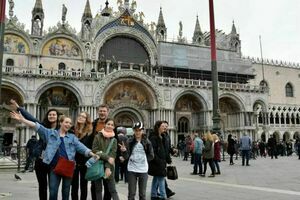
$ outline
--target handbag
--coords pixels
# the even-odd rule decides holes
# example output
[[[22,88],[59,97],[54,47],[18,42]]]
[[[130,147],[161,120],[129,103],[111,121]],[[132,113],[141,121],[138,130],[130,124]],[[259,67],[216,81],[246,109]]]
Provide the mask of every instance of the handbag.
[[[178,179],[178,175],[177,171],[176,166],[167,166],[167,178],[171,180],[175,180]]]
[[[75,162],[67,159],[61,156],[60,156],[56,165],[54,169],[53,170],[54,173],[61,176],[68,178],[72,178],[73,176],[74,171],[75,167]]]
[[[104,177],[104,164],[102,160],[97,160],[91,167],[87,168],[86,174],[85,175],[85,179],[89,181],[94,181],[99,179],[103,177]]]
[[[99,179],[103,177],[104,177],[105,173],[104,172],[104,162],[101,160],[99,160],[95,162],[91,167],[87,168],[86,174],[85,175],[85,179],[89,181],[94,181]],[[108,154],[110,151],[113,143],[115,139],[114,137],[110,142],[108,147],[105,153]]]

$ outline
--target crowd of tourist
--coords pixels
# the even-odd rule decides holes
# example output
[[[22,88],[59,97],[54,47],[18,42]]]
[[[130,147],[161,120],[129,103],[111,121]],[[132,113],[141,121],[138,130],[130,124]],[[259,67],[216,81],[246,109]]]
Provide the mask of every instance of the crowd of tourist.
[[[125,127],[115,127],[115,121],[109,118],[109,109],[107,105],[100,105],[98,109],[98,118],[93,121],[88,113],[83,111],[79,113],[73,126],[70,118],[61,114],[57,109],[49,109],[41,123],[13,100],[11,100],[12,107],[11,118],[23,123],[29,127],[35,129],[39,136],[39,141],[34,134],[26,146],[28,153],[24,173],[28,170],[30,165],[34,166],[39,188],[39,199],[46,200],[54,200],[58,199],[58,189],[62,181],[62,199],[67,200],[71,196],[72,200],[87,199],[89,190],[86,175],[88,168],[98,161],[103,162],[104,170],[104,175],[96,180],[91,181],[90,195],[93,200],[120,200],[115,184],[122,180],[128,184],[128,200],[134,200],[138,189],[138,196],[140,200],[145,200],[148,175],[152,176],[151,191],[151,200],[164,200],[176,194],[167,185],[167,166],[173,162],[171,156],[183,157],[183,161],[191,160],[193,166],[191,174],[205,177],[208,163],[210,170],[208,177],[214,177],[221,174],[221,168],[219,163],[223,154],[229,155],[229,165],[235,165],[234,161],[241,155],[243,166],[250,166],[249,160],[267,156],[277,159],[279,155],[284,156],[290,156],[294,151],[298,154],[300,160],[300,142],[298,138],[293,145],[292,141],[278,143],[272,135],[267,142],[259,141],[253,141],[245,132],[239,140],[229,133],[227,140],[220,139],[219,135],[208,131],[201,135],[195,132],[186,136],[184,140],[180,140],[176,146],[171,146],[167,121],[158,121],[154,124],[153,131],[148,134],[145,133],[143,122],[135,122],[132,127],[133,136],[127,137]],[[74,163],[70,176],[58,173],[57,169],[62,158]]]

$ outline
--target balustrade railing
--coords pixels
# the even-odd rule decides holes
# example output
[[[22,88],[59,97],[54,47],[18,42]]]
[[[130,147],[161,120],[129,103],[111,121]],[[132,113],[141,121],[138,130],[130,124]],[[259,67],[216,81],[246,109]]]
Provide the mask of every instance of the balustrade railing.
[[[106,76],[105,72],[90,71],[90,72],[79,70],[57,70],[38,68],[29,68],[10,66],[3,66],[2,71],[3,69],[3,74],[9,74],[19,76],[28,76],[47,77],[51,77],[71,79],[87,79],[91,80],[98,79],[100,80]],[[208,88],[212,88],[212,81],[201,80],[189,79],[177,78],[167,77],[155,76],[154,80],[159,84],[164,85],[168,85],[178,87],[189,87]],[[238,91],[257,92],[264,93],[268,91],[268,88],[264,86],[245,84],[236,83],[218,82],[218,86],[220,90],[233,90]],[[131,70],[137,70],[135,69],[128,69]]]
[[[30,76],[51,77],[55,77],[59,78],[59,77],[63,78],[78,79],[99,79],[104,77],[106,73],[102,72],[92,72],[94,71],[88,72],[80,70],[57,70],[49,69],[37,68],[33,68],[25,67],[27,68],[22,67],[10,66],[3,66],[2,71],[3,69],[3,74],[9,74],[19,76]]]
[[[170,85],[180,87],[190,87],[207,88],[211,88],[212,86],[212,81],[200,80],[195,80],[178,78],[164,77],[155,77],[155,81],[160,84],[165,85]],[[224,90],[246,91],[253,92],[259,92],[263,93],[268,91],[267,87],[255,85],[245,84],[235,83],[219,82],[218,85],[219,89]]]

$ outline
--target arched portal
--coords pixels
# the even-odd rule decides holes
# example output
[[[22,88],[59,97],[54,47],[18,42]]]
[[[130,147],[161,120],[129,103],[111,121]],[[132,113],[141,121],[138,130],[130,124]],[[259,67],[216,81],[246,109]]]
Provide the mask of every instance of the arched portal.
[[[290,140],[291,138],[291,137],[289,132],[285,132],[283,135],[283,141],[286,142]]]
[[[67,116],[69,116],[74,120],[77,114],[78,106],[79,106],[79,102],[76,96],[72,91],[65,87],[57,86],[55,86],[48,89],[44,92],[43,92],[38,101],[39,106],[39,110],[40,116],[39,114],[40,119],[42,119],[47,111],[48,109],[53,108],[57,109],[59,111],[63,114]]]
[[[133,133],[132,129],[131,128],[135,122],[140,122],[144,123],[144,126],[146,130],[150,128],[148,124],[146,123],[147,121],[146,117],[135,107],[121,107],[112,111],[111,116],[114,119],[115,123],[115,127],[125,127],[127,130],[127,135],[132,135]]]
[[[300,139],[300,133],[299,132],[295,132],[293,136],[293,138],[294,140],[299,139]]]
[[[190,132],[193,131],[203,132],[206,127],[204,111],[202,103],[199,98],[195,94],[191,93],[187,93],[187,94],[182,95],[177,101],[174,108],[175,112],[175,121],[177,125],[177,127],[178,141],[183,139],[184,135],[185,135]]]
[[[138,117],[135,113],[128,111],[122,111],[118,113],[114,116],[115,126],[120,126],[128,128],[132,127],[133,123],[138,122],[136,121],[140,121]]]
[[[155,103],[155,96],[151,88],[141,81],[138,80],[128,79],[127,78],[122,80],[118,80],[114,83],[110,84],[110,85],[106,90],[104,97],[104,103],[108,104],[112,109],[116,108],[129,106],[130,107],[136,107],[139,109],[152,109]]]
[[[225,133],[230,130],[239,129],[239,127],[243,126],[245,121],[241,119],[245,116],[242,116],[242,112],[241,114],[242,109],[239,103],[234,99],[230,97],[226,96],[225,97],[221,97],[219,101],[220,112],[221,120],[222,123],[220,124],[224,127],[221,127],[222,131]]]
[[[280,139],[280,133],[279,132],[275,132],[274,131],[273,136],[276,140],[277,143],[279,143]]]
[[[8,105],[10,105],[10,101],[11,99],[15,100],[18,104],[22,106],[24,102],[22,95],[14,88],[7,86],[2,86],[1,91],[2,94],[4,94],[1,99],[1,105],[2,105],[0,109],[0,119],[2,123],[2,132],[5,134],[9,135],[13,133],[14,133],[15,127],[17,123],[16,121],[11,119],[9,114],[11,109],[13,109]],[[9,136],[9,144],[13,143],[12,142],[12,140]],[[3,141],[3,145],[5,141]]]
[[[261,135],[261,141],[266,142],[266,135],[264,131]]]

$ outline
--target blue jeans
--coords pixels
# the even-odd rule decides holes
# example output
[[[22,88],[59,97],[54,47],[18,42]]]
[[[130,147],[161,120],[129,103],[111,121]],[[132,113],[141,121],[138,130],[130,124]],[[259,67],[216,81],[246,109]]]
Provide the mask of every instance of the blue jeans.
[[[58,191],[61,180],[62,180],[62,200],[67,200],[69,199],[70,187],[72,179],[63,177],[55,174],[51,169],[50,173],[49,186],[50,196],[50,200],[57,200],[58,198]]]
[[[194,157],[194,164],[193,173],[196,174],[198,173],[198,166],[199,168],[199,174],[202,174],[202,155],[200,154],[196,154],[195,152]]]
[[[246,165],[250,165],[249,164],[250,150],[242,150],[242,165],[244,165],[245,164],[245,160],[246,158]]]
[[[165,178],[162,176],[153,176],[153,178],[151,188],[151,197],[158,197],[158,196],[157,192],[158,194],[157,188],[159,189],[160,197],[163,198],[168,198],[166,197],[165,182]]]

